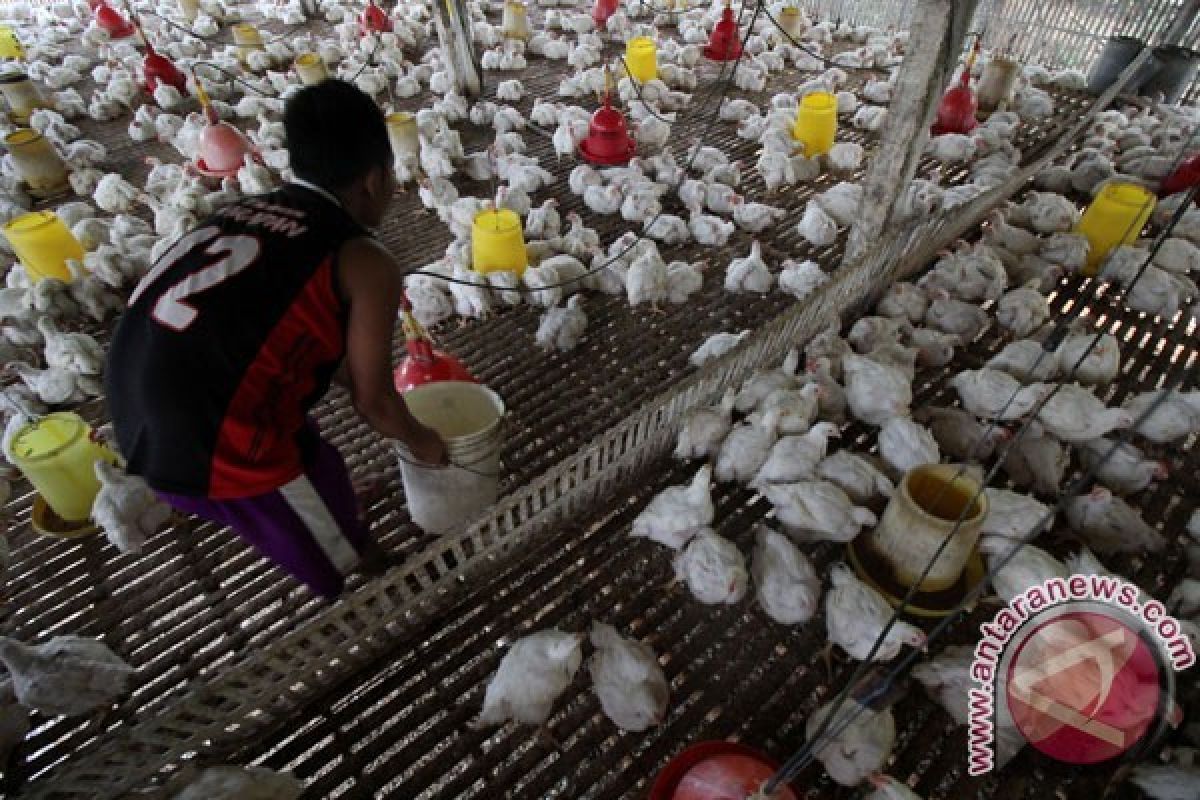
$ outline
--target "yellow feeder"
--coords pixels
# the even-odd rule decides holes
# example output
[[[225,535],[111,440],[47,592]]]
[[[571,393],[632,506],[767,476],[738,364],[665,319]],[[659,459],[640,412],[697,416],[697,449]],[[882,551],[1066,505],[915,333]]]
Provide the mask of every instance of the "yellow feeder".
[[[12,59],[20,61],[25,60],[25,53],[21,42],[16,33],[11,26],[5,25],[0,25],[0,58]]]
[[[528,40],[531,35],[528,21],[527,8],[524,3],[519,0],[507,0],[504,4],[502,18],[502,35],[507,38],[523,40]]]
[[[15,166],[31,195],[38,198],[45,198],[65,193],[69,187],[67,170],[65,165],[55,148],[37,131],[26,128],[20,128],[5,136],[5,144],[12,157]]]
[[[40,108],[52,108],[51,104],[43,98],[37,88],[24,72],[14,71],[0,76],[0,92],[3,96],[8,106],[10,117],[16,122],[23,125],[27,125],[33,111]]]
[[[626,53],[626,63],[630,76],[641,83],[649,82],[657,77],[657,63],[656,44],[654,40],[648,37],[634,37],[627,42]]]
[[[527,257],[520,218],[514,211],[506,209],[480,211],[474,218],[472,235],[472,263],[474,271],[482,273],[510,271],[522,276],[527,264]]]
[[[407,158],[419,158],[420,145],[415,115],[407,112],[394,112],[384,117],[394,158],[398,162]]]
[[[115,464],[117,459],[114,453],[91,439],[91,427],[75,413],[57,412],[31,422],[17,431],[9,443],[7,455],[30,482],[53,512],[64,521],[70,522],[87,520],[100,485],[94,471],[94,461],[105,460]]]
[[[837,129],[837,102],[835,96],[829,92],[817,91],[804,96],[801,100],[793,132],[793,139],[804,146],[804,155],[810,158],[828,153],[835,140]]]
[[[84,249],[68,228],[52,211],[34,211],[14,218],[3,227],[3,234],[24,267],[30,279],[35,282],[47,277],[53,277],[69,282],[72,276],[66,265],[67,260],[83,261]]]
[[[313,53],[305,53],[298,56],[295,60],[295,68],[303,84],[307,86],[311,86],[321,83],[329,77],[325,63],[319,54]]]
[[[1099,267],[1111,250],[1119,246],[1133,243],[1141,233],[1156,204],[1155,196],[1146,189],[1135,184],[1118,182],[1104,185],[1076,225],[1075,232],[1085,236],[1089,243],[1089,253],[1083,273],[1089,276],[1096,275]]]
[[[233,39],[238,48],[239,59],[245,64],[251,52],[265,49],[259,32],[255,26],[249,23],[240,23],[232,26]]]
[[[805,33],[808,28],[808,21],[799,8],[790,6],[782,9],[779,13],[779,25],[791,39],[798,39]]]

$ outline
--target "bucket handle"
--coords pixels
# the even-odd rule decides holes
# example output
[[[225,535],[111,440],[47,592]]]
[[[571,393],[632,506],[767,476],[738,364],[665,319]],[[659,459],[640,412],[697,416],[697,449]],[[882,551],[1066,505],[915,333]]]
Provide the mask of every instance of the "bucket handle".
[[[396,457],[400,461],[411,466],[427,469],[442,470],[452,468],[457,468],[480,477],[493,478],[498,478],[502,475],[505,468],[503,459],[500,460],[500,470],[496,472],[487,472],[479,470],[473,468],[473,464],[480,462],[473,462],[469,465],[451,460],[445,465],[433,466],[405,458],[400,448],[396,447]],[[499,419],[500,434],[506,432],[508,420],[508,415],[504,414]]]

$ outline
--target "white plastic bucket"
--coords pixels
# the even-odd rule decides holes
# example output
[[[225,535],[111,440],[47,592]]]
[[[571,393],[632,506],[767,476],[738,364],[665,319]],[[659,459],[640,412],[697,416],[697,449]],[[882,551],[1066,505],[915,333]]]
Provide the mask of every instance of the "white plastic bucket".
[[[397,449],[409,513],[414,522],[429,534],[441,534],[464,526],[496,501],[498,492],[505,406],[500,396],[487,387],[467,382],[444,381],[422,385],[405,392],[404,398],[411,413],[422,423],[436,430],[445,440],[451,465],[445,468],[429,467],[418,463],[403,445],[397,445]]]

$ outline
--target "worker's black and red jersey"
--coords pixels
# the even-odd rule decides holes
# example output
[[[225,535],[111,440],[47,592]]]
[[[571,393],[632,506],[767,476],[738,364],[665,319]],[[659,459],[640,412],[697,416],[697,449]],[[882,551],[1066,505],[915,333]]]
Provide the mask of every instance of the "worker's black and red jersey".
[[[173,244],[136,288],[111,344],[106,374],[106,391],[118,443],[131,472],[143,476],[154,489],[228,500],[269,492],[299,476],[314,434],[306,425],[306,413],[326,391],[344,352],[347,308],[337,283],[338,251],[347,240],[367,234],[331,196],[313,187],[290,184],[277,191],[225,207]]]

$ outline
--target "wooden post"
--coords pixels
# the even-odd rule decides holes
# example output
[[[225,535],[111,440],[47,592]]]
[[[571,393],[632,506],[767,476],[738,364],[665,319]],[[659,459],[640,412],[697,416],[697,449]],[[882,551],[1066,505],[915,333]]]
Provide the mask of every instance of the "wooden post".
[[[434,15],[439,41],[447,70],[451,75],[458,93],[466,97],[478,97],[482,92],[482,71],[475,53],[471,28],[469,7],[464,0],[433,0]]]
[[[913,11],[911,32],[906,57],[900,68],[879,150],[872,159],[864,181],[864,194],[857,221],[850,233],[845,258],[847,264],[862,258],[871,245],[880,241],[892,218],[897,199],[913,178],[926,145],[937,106],[952,77],[978,0],[918,0]]]

